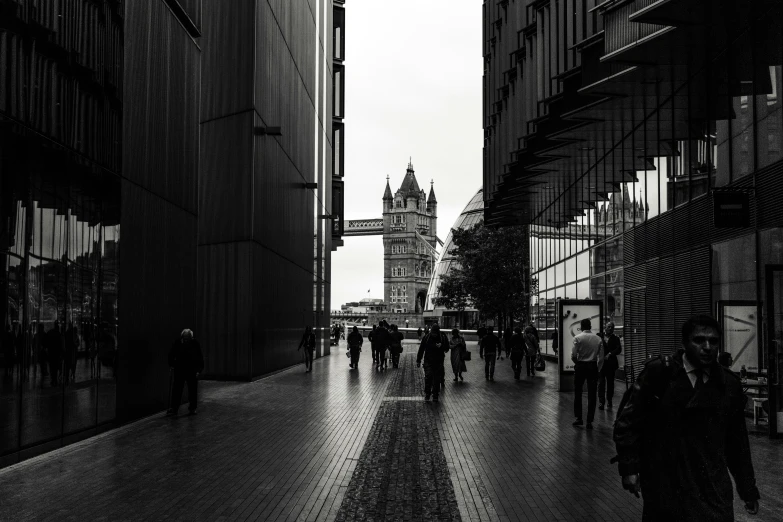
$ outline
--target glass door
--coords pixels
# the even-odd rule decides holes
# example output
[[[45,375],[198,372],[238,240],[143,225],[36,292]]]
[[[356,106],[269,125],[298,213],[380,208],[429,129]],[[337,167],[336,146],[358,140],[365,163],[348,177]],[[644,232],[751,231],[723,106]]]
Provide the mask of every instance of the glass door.
[[[766,349],[767,363],[767,374],[769,405],[769,417],[770,437],[775,438],[780,437],[783,432],[783,396],[781,382],[783,374],[783,265],[766,265],[767,324],[767,345]]]

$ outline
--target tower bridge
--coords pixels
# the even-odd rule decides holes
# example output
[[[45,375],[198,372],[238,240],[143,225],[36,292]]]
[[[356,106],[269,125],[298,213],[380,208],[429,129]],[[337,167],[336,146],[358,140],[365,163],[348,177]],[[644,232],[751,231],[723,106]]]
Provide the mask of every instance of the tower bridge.
[[[391,311],[403,313],[423,313],[426,295],[433,269],[438,257],[437,244],[444,245],[437,235],[437,204],[433,181],[428,195],[419,186],[410,160],[403,181],[397,192],[392,193],[388,175],[386,188],[383,197],[383,216],[378,218],[346,220],[343,237],[382,235],[384,247],[384,301]]]

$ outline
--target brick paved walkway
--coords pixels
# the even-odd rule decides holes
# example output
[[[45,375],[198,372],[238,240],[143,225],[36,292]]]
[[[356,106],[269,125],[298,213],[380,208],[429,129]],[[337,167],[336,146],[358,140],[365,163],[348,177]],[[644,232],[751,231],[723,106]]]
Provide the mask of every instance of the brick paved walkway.
[[[342,346],[334,355],[316,361],[312,374],[298,366],[254,383],[204,383],[200,416],[168,419],[158,415],[0,471],[0,520],[337,520],[431,519],[494,520],[640,520],[641,502],[620,489],[616,469],[607,462],[614,453],[611,438],[612,412],[598,412],[594,432],[571,428],[571,396],[558,393],[551,373],[514,382],[508,361],[499,361],[494,383],[483,380],[480,360],[469,363],[465,383],[447,382],[439,405],[420,401],[421,375],[414,367],[409,345],[400,368],[374,373],[368,349],[363,353],[359,371],[350,371]],[[778,469],[783,456],[783,445],[755,435],[751,442],[762,497],[762,510],[757,517],[745,516],[736,498],[737,520],[783,520],[783,476]]]

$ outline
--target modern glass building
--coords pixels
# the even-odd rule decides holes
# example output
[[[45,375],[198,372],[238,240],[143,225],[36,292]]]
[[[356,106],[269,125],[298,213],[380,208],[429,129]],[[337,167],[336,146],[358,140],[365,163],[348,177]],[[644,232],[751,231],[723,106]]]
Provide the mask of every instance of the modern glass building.
[[[344,137],[345,17],[341,0],[322,0],[268,3],[251,0],[92,0],[46,1],[8,0],[0,3],[0,428],[0,467],[166,408],[169,388],[168,348],[183,328],[192,328],[205,353],[205,377],[248,380],[298,362],[296,348],[306,325],[327,329],[332,250],[341,244]],[[316,356],[330,353],[324,334]]]
[[[770,433],[783,432],[783,398],[779,384],[783,367],[783,218],[780,203],[783,187],[783,110],[783,6],[777,1],[638,0],[488,0],[484,2],[484,112],[485,146],[484,182],[487,224],[529,224],[532,275],[539,286],[530,306],[539,329],[551,331],[556,321],[556,303],[560,298],[602,300],[607,320],[612,319],[622,332],[626,371],[637,375],[647,359],[678,348],[680,324],[693,313],[715,314],[724,324],[723,349],[734,355],[734,369],[749,372],[750,393],[769,394]]]
[[[445,241],[431,278],[427,292],[426,303],[424,314],[425,320],[429,318],[437,319],[440,325],[449,328],[459,325],[462,329],[475,327],[473,323],[477,321],[476,310],[467,308],[461,319],[457,311],[435,306],[433,300],[438,296],[441,277],[450,271],[456,264],[455,258],[451,255],[453,235],[451,229],[469,228],[483,220],[484,201],[483,196],[483,189],[479,189],[459,215],[450,229]]]

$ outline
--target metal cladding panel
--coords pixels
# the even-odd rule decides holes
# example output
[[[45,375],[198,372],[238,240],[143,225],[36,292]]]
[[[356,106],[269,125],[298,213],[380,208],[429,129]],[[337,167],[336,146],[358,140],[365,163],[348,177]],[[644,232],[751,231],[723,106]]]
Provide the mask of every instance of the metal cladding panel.
[[[783,226],[783,185],[780,181],[783,177],[783,161],[779,161],[764,169],[759,170],[757,174],[757,188],[754,196],[751,197],[751,210],[756,203],[758,222],[759,228],[766,228],[778,226]]]
[[[659,283],[657,295],[657,315],[658,321],[652,332],[648,326],[648,339],[656,339],[657,341],[651,348],[650,355],[656,356],[662,354],[669,354],[674,352],[678,346],[674,313],[684,300],[687,300],[687,290],[679,291],[676,285],[675,272],[681,270],[688,271],[687,267],[678,266],[674,257],[660,258],[658,263],[659,277]]]
[[[663,322],[662,313],[667,303],[662,301],[661,288],[661,279],[665,279],[666,275],[662,273],[659,259],[655,259],[646,263],[647,282],[645,296],[645,308],[646,316],[644,326],[646,334],[646,343],[643,348],[646,358],[659,354],[661,339],[661,323]]]
[[[127,153],[123,158],[123,176],[146,189],[191,212],[196,213],[199,163],[199,126],[198,111],[200,86],[201,52],[177,20],[174,14],[160,0],[135,0],[126,6],[129,41],[126,53],[124,139]]]

